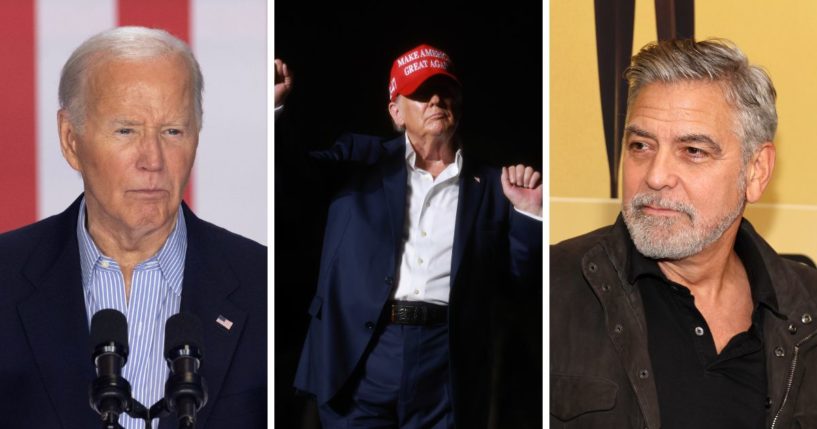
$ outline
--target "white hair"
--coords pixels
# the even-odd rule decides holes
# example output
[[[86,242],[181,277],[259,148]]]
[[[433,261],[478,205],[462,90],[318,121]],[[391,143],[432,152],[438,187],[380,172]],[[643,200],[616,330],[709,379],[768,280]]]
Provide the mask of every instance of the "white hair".
[[[188,69],[193,87],[193,102],[196,125],[201,129],[203,112],[202,107],[203,79],[199,65],[190,48],[186,43],[163,30],[132,26],[126,26],[104,31],[88,39],[73,52],[63,67],[59,85],[59,107],[67,112],[72,124],[81,130],[87,113],[86,87],[90,75],[96,66],[112,60],[140,60],[177,55],[183,59]]]

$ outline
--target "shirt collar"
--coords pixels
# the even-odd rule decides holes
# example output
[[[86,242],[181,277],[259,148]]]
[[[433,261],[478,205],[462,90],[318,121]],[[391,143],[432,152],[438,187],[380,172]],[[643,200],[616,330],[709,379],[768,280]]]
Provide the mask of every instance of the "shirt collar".
[[[416,170],[416,153],[406,132],[405,136],[406,146],[405,157],[408,167],[412,170]],[[462,149],[458,148],[455,154],[455,158],[456,170],[454,176],[457,176],[461,170],[462,166]]]
[[[750,285],[753,301],[757,305],[762,304],[776,314],[780,314],[778,308],[776,296],[769,273],[764,269],[765,265],[760,253],[743,230],[739,229],[734,248],[745,268]],[[655,277],[664,281],[669,281],[659,267],[656,260],[647,257],[638,252],[628,232],[627,237],[628,254],[627,273],[627,279],[632,285],[641,278],[647,276]]]
[[[139,263],[136,268],[137,269],[146,262],[156,260],[165,283],[175,295],[181,295],[183,273],[187,243],[187,236],[186,225],[182,209],[179,207],[175,226],[164,244],[156,254],[146,260]],[[91,283],[93,271],[98,263],[110,258],[102,254],[93,241],[86,227],[85,199],[83,198],[80,204],[77,228],[77,235],[79,246],[81,272],[83,281],[83,288],[87,290]]]

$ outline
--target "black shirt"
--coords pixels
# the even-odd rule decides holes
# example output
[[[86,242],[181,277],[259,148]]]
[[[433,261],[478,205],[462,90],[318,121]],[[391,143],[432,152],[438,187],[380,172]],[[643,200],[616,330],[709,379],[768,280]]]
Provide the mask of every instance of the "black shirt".
[[[767,311],[777,312],[777,303],[768,273],[763,268],[763,261],[755,248],[738,237],[735,248],[747,272],[754,305],[751,327],[746,331],[735,335],[718,355],[706,321],[695,306],[693,297],[688,288],[669,280],[661,271],[656,261],[640,254],[630,241],[629,281],[636,284],[642,296],[648,333],[648,347],[654,374],[663,429],[698,429],[761,428],[765,426],[767,389],[765,362],[762,340],[762,319]]]

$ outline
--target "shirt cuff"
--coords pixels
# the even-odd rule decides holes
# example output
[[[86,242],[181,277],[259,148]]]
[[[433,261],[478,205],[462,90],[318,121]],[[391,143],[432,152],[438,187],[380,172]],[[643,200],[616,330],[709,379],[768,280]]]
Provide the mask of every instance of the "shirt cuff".
[[[520,210],[515,207],[514,206],[514,210],[519,213],[533,219],[537,220],[541,222],[543,221],[543,218],[540,216],[533,214]]]

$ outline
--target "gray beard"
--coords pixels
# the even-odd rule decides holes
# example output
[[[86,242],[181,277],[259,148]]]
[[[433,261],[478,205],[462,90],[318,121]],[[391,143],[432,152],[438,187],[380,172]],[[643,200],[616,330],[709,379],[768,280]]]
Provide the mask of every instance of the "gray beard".
[[[740,195],[738,204],[722,217],[706,223],[698,214],[696,209],[690,204],[663,199],[656,193],[639,193],[627,204],[623,208],[623,217],[632,239],[638,251],[646,257],[657,259],[679,260],[696,254],[721,237],[726,230],[742,215],[745,204],[745,184],[739,187]],[[686,215],[691,226],[682,225],[685,219],[678,217],[653,216],[644,214],[642,208],[646,205],[675,210]]]

